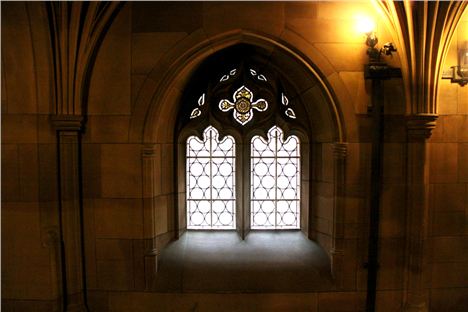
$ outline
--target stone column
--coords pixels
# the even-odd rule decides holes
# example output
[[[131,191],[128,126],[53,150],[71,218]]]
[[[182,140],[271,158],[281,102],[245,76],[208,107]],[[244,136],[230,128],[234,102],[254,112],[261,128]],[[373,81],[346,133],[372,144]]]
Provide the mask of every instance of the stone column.
[[[337,288],[343,288],[343,276],[344,252],[344,209],[346,160],[347,152],[347,143],[338,142],[333,144],[334,166],[334,200],[332,245],[331,254],[331,266],[332,274],[336,281]]]
[[[157,268],[159,250],[156,242],[155,217],[155,200],[158,193],[159,182],[155,181],[160,178],[160,164],[158,164],[158,154],[157,145],[144,145],[142,151],[143,200],[144,218],[144,237],[146,242],[145,247],[144,261],[145,265],[145,286],[146,290],[150,290],[156,277],[158,266]]]
[[[406,227],[406,252],[405,275],[404,311],[415,311],[419,312],[428,311],[428,302],[427,285],[424,274],[424,269],[427,259],[428,220],[429,184],[428,174],[429,168],[428,149],[427,140],[430,136],[432,130],[435,126],[437,115],[429,114],[410,115],[407,120],[407,137],[408,141],[407,148],[407,204]]]
[[[57,115],[51,119],[57,131],[58,152],[59,206],[59,221],[60,227],[59,231],[61,263],[63,280],[62,282],[64,311],[88,311],[86,303],[84,259],[82,203],[80,151],[82,123],[83,119],[81,116]]]
[[[61,262],[61,244],[59,232],[56,227],[49,227],[45,229],[45,234],[42,241],[42,246],[49,249],[50,264],[51,270],[50,278],[52,287],[52,292],[56,299],[52,308],[51,312],[56,312],[64,310],[62,297],[63,298],[62,288],[63,282]]]

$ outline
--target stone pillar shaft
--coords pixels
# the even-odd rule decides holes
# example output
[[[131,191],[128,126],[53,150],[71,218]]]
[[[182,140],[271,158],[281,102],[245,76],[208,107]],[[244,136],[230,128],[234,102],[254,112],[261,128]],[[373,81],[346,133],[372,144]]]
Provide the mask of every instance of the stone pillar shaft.
[[[151,289],[155,280],[158,268],[157,266],[158,260],[159,249],[157,245],[155,222],[156,218],[155,211],[158,207],[155,207],[155,199],[158,194],[157,187],[158,183],[154,180],[161,177],[155,176],[158,169],[158,158],[156,145],[145,145],[142,150],[143,201],[145,218],[144,223],[144,235],[145,239],[149,239],[151,242],[146,248],[144,257],[145,269],[145,286],[146,290]]]
[[[430,136],[432,129],[435,127],[436,115],[428,114],[410,116],[407,121],[407,134],[408,138],[407,157],[407,166],[408,170],[407,181],[407,204],[406,227],[406,250],[405,279],[404,311],[414,311],[423,312],[428,311],[428,301],[427,286],[425,282],[424,267],[427,260],[427,256],[425,251],[428,237],[428,222],[429,182],[428,175],[429,165],[427,140]]]
[[[87,311],[85,289],[84,256],[81,184],[80,159],[81,130],[82,116],[54,116],[53,121],[57,131],[59,180],[59,212],[61,256],[63,280],[63,299],[65,311]]]
[[[343,244],[344,232],[344,207],[345,187],[346,158],[347,154],[347,144],[341,142],[339,143],[334,143],[333,147],[334,161],[334,202],[333,225],[333,232],[331,256],[331,268],[332,274],[336,281],[337,288],[343,288],[343,274],[342,269],[344,262],[344,248]]]

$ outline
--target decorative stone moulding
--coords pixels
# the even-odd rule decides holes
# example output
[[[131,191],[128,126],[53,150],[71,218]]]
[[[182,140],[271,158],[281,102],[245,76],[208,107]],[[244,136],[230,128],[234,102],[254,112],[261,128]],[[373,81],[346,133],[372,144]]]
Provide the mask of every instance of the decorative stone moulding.
[[[84,120],[83,116],[79,115],[52,115],[51,117],[51,121],[53,125],[57,130],[66,131],[79,131],[81,130],[83,126]]]
[[[230,102],[230,101],[226,99],[219,101],[219,107],[221,111],[226,112],[234,108],[233,115],[236,121],[243,125],[249,122],[253,117],[253,109],[262,112],[268,108],[268,104],[266,100],[260,99],[253,101],[253,94],[247,87],[243,86],[234,92],[233,99],[234,102]]]
[[[155,155],[155,145],[153,144],[147,144],[143,146],[142,151],[142,155],[145,157],[154,157]]]
[[[337,142],[336,141],[333,145],[333,152],[335,159],[343,159],[347,157],[347,143]]]
[[[423,140],[427,139],[431,136],[432,132],[436,125],[436,121],[439,115],[436,114],[419,114],[407,116],[407,128],[409,139],[413,141],[418,139]]]

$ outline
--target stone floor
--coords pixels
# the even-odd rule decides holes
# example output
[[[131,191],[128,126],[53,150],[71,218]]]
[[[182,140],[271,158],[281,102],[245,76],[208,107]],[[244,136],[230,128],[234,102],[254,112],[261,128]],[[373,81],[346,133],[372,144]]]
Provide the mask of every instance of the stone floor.
[[[159,262],[159,272],[153,290],[164,292],[300,292],[329,290],[333,287],[330,274],[330,264],[327,256],[320,246],[306,238],[300,231],[251,231],[245,240],[241,240],[235,231],[188,231],[177,241],[171,243],[162,252]]]

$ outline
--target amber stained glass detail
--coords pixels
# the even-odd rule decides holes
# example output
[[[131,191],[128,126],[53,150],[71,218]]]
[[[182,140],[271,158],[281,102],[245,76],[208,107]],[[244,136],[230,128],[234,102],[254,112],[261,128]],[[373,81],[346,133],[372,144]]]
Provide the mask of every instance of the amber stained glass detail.
[[[262,112],[268,108],[268,104],[266,100],[262,99],[258,99],[255,101],[253,101],[253,94],[247,87],[243,86],[234,92],[233,97],[233,102],[226,99],[221,100],[219,103],[219,107],[221,111],[225,112],[229,111],[233,108],[233,115],[236,121],[243,125],[249,122],[253,117],[253,109]]]

